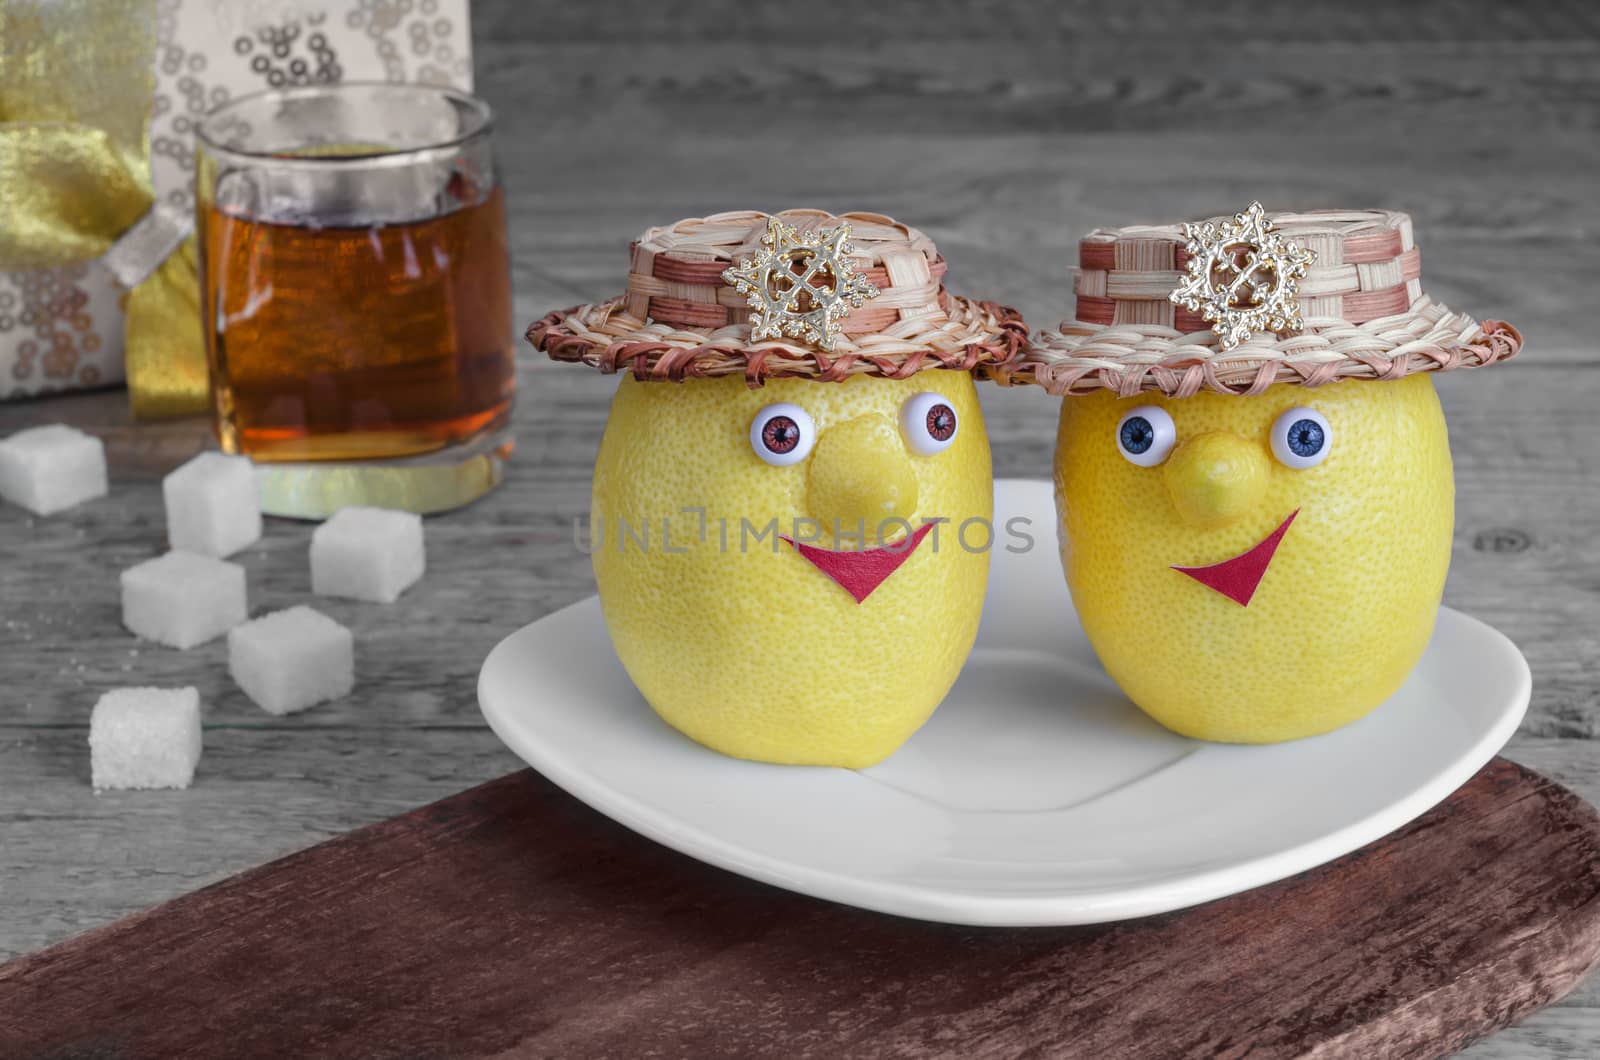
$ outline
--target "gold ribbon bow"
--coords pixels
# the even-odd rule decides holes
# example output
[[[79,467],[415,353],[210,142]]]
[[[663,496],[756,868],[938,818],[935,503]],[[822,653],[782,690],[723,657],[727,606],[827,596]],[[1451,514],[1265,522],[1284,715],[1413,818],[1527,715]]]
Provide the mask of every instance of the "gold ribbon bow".
[[[148,214],[158,218],[150,175],[148,127],[155,86],[153,71],[156,45],[155,0],[0,0],[0,270],[49,269],[104,256]],[[207,406],[207,369],[200,318],[195,244],[191,237],[163,260],[132,271],[140,278],[126,302],[126,367],[132,410],[138,418],[155,418],[203,411]]]

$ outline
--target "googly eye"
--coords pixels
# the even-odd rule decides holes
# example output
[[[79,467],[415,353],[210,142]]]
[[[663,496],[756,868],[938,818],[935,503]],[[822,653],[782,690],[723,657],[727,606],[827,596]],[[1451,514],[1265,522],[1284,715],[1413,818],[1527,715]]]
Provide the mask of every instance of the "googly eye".
[[[1119,420],[1116,440],[1120,452],[1129,462],[1142,467],[1152,467],[1161,464],[1168,456],[1176,442],[1176,427],[1169,413],[1158,406],[1140,406],[1129,411]]]
[[[1331,427],[1325,417],[1314,409],[1306,407],[1295,407],[1284,412],[1275,420],[1271,429],[1271,448],[1278,461],[1290,468],[1305,469],[1318,465],[1327,457],[1333,441]]]
[[[948,448],[955,440],[958,430],[958,419],[953,407],[944,395],[931,392],[923,392],[912,396],[903,404],[901,412],[901,427],[907,443],[914,452],[923,455],[934,455]]]
[[[778,403],[762,408],[752,421],[749,434],[750,444],[756,455],[769,464],[776,466],[787,466],[802,462],[809,454],[817,437],[814,422],[805,410],[791,403]]]

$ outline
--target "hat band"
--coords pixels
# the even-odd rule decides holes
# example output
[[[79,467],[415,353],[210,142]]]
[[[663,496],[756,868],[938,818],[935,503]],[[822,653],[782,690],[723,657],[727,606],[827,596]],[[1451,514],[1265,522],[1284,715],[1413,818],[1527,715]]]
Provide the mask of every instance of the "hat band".
[[[1317,260],[1297,287],[1302,316],[1358,323],[1407,312],[1422,296],[1419,249],[1410,244],[1409,227],[1343,237],[1331,232],[1294,233],[1295,242],[1316,252]],[[1181,280],[1190,258],[1182,242],[1168,238],[1090,238],[1080,242],[1080,263],[1075,287],[1077,320],[1093,325],[1156,324],[1185,333],[1208,331],[1212,326],[1197,313],[1174,304],[1167,297]]]
[[[726,260],[695,261],[649,252],[635,244],[623,307],[634,318],[679,327],[716,329],[749,322],[747,299],[723,279]],[[909,264],[926,277],[921,283],[906,284],[905,269],[881,266],[858,269],[858,274],[879,288],[881,293],[866,305],[853,310],[840,321],[844,335],[874,334],[888,329],[907,317],[948,317],[949,298],[940,281],[948,269],[942,256],[928,262],[919,252]]]

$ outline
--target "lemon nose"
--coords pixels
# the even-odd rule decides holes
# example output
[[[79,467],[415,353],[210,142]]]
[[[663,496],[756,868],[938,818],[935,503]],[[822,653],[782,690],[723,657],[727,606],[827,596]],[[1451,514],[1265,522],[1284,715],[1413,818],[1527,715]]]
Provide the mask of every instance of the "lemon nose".
[[[1268,483],[1269,469],[1266,456],[1261,447],[1230,432],[1205,432],[1184,440],[1169,457],[1164,466],[1165,481],[1177,512],[1186,522],[1203,528],[1224,526],[1252,510],[1262,499]]]
[[[882,527],[886,519],[909,519],[916,511],[918,500],[917,477],[894,420],[880,414],[866,414],[828,428],[819,437],[809,462],[806,505],[810,516],[822,523],[827,534],[837,530],[842,536],[859,535],[863,526],[868,538],[876,536],[880,526],[889,537],[895,534],[895,526]]]

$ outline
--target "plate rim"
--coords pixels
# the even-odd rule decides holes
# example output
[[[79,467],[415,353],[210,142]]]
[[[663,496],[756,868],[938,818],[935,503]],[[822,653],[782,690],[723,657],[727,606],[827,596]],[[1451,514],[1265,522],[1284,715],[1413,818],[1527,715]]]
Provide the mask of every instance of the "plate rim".
[[[1327,833],[1271,853],[1165,880],[1048,895],[975,895],[889,879],[852,876],[759,852],[680,818],[668,816],[596,778],[566,756],[548,754],[500,716],[487,691],[490,676],[538,625],[589,607],[599,612],[598,596],[591,595],[527,623],[500,640],[485,659],[476,684],[480,710],[494,734],[523,761],[577,800],[646,838],[707,864],[791,891],[889,915],[973,927],[1076,926],[1124,920],[1187,908],[1268,884],[1328,862],[1392,832],[1431,809],[1477,773],[1512,738],[1525,714],[1531,698],[1531,671],[1523,654],[1507,636],[1480,620],[1441,604],[1434,635],[1447,622],[1498,642],[1516,662],[1516,688],[1507,705],[1462,754],[1417,787],[1415,791]],[[996,479],[996,491],[1049,484],[1039,479]]]

